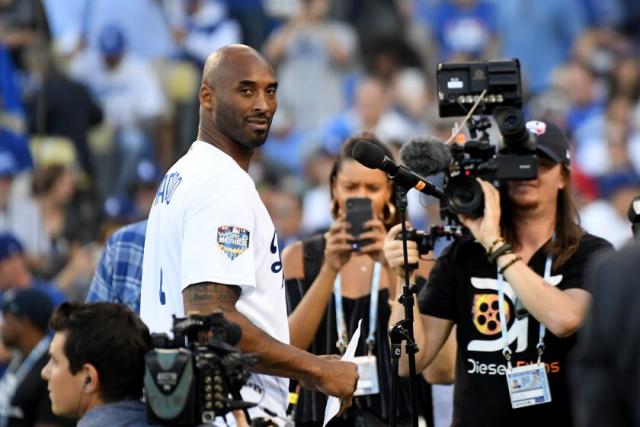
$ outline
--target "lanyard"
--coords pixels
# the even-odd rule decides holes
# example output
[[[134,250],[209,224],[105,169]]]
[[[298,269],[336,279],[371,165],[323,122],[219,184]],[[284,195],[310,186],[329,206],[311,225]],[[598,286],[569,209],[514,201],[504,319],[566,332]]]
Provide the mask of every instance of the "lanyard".
[[[381,267],[379,262],[374,263],[371,287],[369,318],[369,334],[366,340],[368,347],[369,355],[372,352],[375,341],[375,334],[377,327],[377,317],[378,295]],[[338,273],[334,282],[334,296],[336,311],[336,325],[338,337],[337,347],[341,354],[345,352],[349,338],[344,317],[341,289],[341,275]]]
[[[504,344],[503,353],[504,356],[507,361],[509,368],[511,368],[511,348],[510,350],[507,334],[507,325],[504,307],[505,302],[504,295],[504,282],[503,275],[498,273],[498,278],[497,282],[498,286],[499,302],[499,318],[501,325],[501,333]],[[540,363],[542,354],[544,350],[544,340],[546,329],[544,325],[540,321],[539,326],[539,338],[538,343],[536,346],[538,354],[538,364]],[[546,259],[545,266],[544,279],[547,283],[550,277],[551,271],[552,260],[549,254]]]

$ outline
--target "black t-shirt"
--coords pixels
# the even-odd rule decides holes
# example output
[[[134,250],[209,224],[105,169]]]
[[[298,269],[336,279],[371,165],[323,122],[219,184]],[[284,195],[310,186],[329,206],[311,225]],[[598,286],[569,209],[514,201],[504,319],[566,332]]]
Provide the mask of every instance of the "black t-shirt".
[[[39,423],[45,423],[50,425],[69,426],[74,426],[75,422],[69,419],[55,416],[52,412],[51,405],[46,382],[41,377],[41,371],[48,361],[48,356],[45,352],[41,357],[34,365],[30,371],[16,388],[11,404],[12,408],[19,409],[22,415],[22,418],[14,417],[10,417],[8,423],[8,427],[31,427]]]
[[[567,354],[575,345],[575,335],[560,340],[547,330],[544,342],[546,348],[542,357],[547,369],[552,399],[550,403],[512,410],[505,376],[506,362],[502,354],[503,346],[498,310],[497,274],[495,264],[488,263],[484,247],[470,239],[453,243],[437,261],[431,273],[428,284],[419,295],[419,310],[424,314],[451,320],[457,324],[456,336],[458,345],[456,365],[456,381],[454,399],[454,426],[538,426],[543,425],[572,426],[569,390],[567,384]],[[539,338],[539,323],[530,315],[518,320],[515,315],[515,294],[505,280],[506,317],[513,367],[537,361],[536,345]],[[561,289],[582,288],[582,274],[588,260],[598,251],[612,247],[604,240],[585,233],[573,256],[558,270],[553,269],[549,282]],[[542,276],[547,255],[540,249],[530,260],[529,266]]]

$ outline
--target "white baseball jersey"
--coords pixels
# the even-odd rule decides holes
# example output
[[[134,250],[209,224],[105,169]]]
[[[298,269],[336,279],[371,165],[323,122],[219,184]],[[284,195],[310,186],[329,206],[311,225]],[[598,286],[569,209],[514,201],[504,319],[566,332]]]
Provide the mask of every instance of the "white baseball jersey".
[[[141,317],[152,332],[170,332],[173,314],[184,317],[182,291],[193,283],[210,282],[239,286],[243,291],[235,307],[259,328],[277,340],[289,344],[289,334],[282,268],[274,225],[249,175],[227,154],[207,143],[196,140],[185,155],[172,166],[165,176],[157,192],[148,221],[144,251],[141,299]],[[255,402],[284,417],[288,393],[288,379],[254,374],[242,391],[243,400]],[[251,416],[264,416],[252,409]]]

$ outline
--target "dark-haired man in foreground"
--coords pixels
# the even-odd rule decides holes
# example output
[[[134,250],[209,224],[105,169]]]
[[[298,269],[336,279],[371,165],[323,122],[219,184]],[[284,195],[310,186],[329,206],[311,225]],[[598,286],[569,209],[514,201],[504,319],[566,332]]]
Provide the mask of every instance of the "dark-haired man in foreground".
[[[58,415],[81,418],[76,427],[147,427],[145,407],[141,401],[144,372],[144,356],[151,348],[151,339],[147,328],[137,316],[125,305],[111,303],[64,303],[54,311],[51,321],[51,326],[55,333],[49,349],[50,360],[42,370],[42,377],[47,381],[53,412]]]

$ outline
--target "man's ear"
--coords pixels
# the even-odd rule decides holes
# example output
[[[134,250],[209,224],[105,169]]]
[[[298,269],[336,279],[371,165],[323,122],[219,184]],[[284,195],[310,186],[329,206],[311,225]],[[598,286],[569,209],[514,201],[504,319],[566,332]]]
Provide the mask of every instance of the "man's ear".
[[[85,363],[80,374],[83,378],[83,389],[85,393],[92,393],[97,392],[99,385],[99,374],[95,366],[89,363]]]
[[[215,93],[213,89],[209,86],[203,83],[200,87],[199,94],[199,99],[200,105],[208,110],[212,110],[215,105]]]

